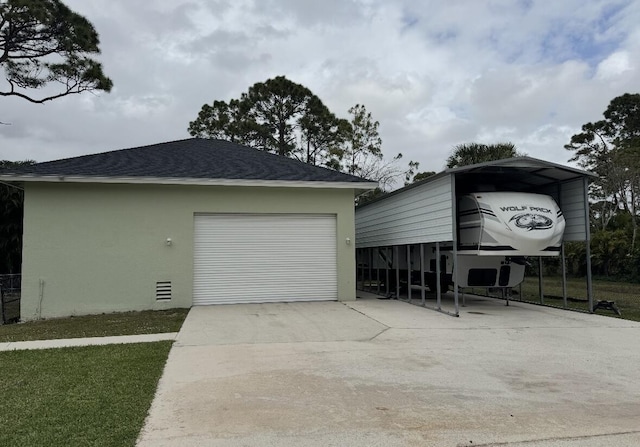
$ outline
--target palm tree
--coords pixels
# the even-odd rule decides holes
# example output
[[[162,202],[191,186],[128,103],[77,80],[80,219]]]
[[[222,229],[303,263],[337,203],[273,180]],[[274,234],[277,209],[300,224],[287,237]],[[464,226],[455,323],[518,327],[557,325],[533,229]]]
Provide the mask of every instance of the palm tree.
[[[451,168],[465,166],[484,162],[516,157],[524,155],[518,152],[514,144],[509,142],[486,145],[488,144],[471,143],[456,145],[451,154],[447,160],[447,168]]]

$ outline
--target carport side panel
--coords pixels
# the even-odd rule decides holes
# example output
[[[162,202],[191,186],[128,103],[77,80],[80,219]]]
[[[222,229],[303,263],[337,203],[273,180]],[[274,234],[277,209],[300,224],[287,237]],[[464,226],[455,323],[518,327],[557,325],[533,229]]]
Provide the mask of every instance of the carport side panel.
[[[453,222],[450,210],[453,206],[452,201],[452,185],[451,176],[446,176],[393,195],[374,203],[357,208],[355,213],[356,243],[357,248],[378,247],[448,241],[453,240]]]
[[[584,212],[588,207],[588,201],[585,201],[585,193],[588,193],[588,183],[586,186],[582,178],[551,185],[540,189],[540,193],[549,195],[555,198],[563,214],[565,221],[565,228],[563,236],[563,241],[585,241],[587,237],[585,226],[585,215],[589,214]]]

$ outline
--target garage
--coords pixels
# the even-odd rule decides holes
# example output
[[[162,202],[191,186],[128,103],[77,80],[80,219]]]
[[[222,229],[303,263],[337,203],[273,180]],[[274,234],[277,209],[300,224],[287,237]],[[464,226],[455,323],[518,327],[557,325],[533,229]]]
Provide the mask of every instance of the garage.
[[[194,272],[193,305],[333,300],[337,299],[336,223],[336,215],[296,214],[196,214],[194,218]]]
[[[10,173],[0,173],[0,180],[20,183],[25,191],[21,312],[22,320],[108,312],[187,307],[194,305],[232,303],[355,300],[355,251],[354,196],[377,186],[364,179],[226,141],[192,138],[35,164]]]

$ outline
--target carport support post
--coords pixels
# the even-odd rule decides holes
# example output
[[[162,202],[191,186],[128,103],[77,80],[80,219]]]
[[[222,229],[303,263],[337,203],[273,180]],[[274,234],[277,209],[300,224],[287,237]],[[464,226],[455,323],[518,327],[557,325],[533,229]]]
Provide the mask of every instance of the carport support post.
[[[378,265],[380,260],[380,247],[376,247],[375,251],[376,265],[376,283],[377,283],[376,288],[376,292],[379,296],[380,292],[380,270]]]
[[[441,308],[441,280],[440,282],[441,274],[440,251],[440,243],[436,241],[436,271],[437,279],[436,283],[437,303],[437,308],[440,312]],[[446,270],[446,264],[445,267]]]
[[[538,269],[539,271],[538,275],[539,283],[539,296],[540,304],[544,304],[543,281],[542,270],[543,266],[542,262],[542,258],[540,255],[538,261]]]
[[[385,294],[388,298],[391,292],[390,290],[389,279],[389,268],[390,270],[389,260],[393,258],[391,258],[390,250],[391,252],[390,247],[385,247],[385,254],[386,258],[385,265]]]
[[[421,296],[421,303],[423,307],[425,304],[425,292],[424,271],[424,245],[422,242],[420,245],[420,274]]]
[[[453,253],[454,261],[453,273],[454,277],[454,301],[455,315],[459,317],[459,294],[457,276],[457,247],[454,245]]]
[[[565,245],[564,240],[561,244],[561,260],[562,266],[561,264],[562,278],[563,300],[563,305],[566,310],[567,306],[568,306],[567,301],[567,291],[566,272],[565,249]]]
[[[363,254],[363,249],[357,249],[356,253],[357,271],[357,289],[362,290],[364,289],[364,267],[363,257],[362,252]]]
[[[587,285],[587,291],[589,312],[593,314],[593,298],[592,281],[591,262],[590,239],[590,218],[588,194],[588,181],[586,177],[583,177],[583,185],[584,197],[585,211],[584,222],[585,220],[586,252]]]
[[[366,267],[367,263],[366,258],[367,249],[364,248],[360,250],[361,273],[361,290],[364,291],[365,289],[365,283]]]
[[[409,243],[407,246],[407,298],[410,303],[412,299],[411,280],[411,275],[412,271],[411,266],[411,246]]]
[[[372,293],[372,273],[373,253],[373,247],[369,247],[368,250],[368,255],[369,260],[368,265],[368,284],[369,284],[368,288],[368,292]]]
[[[453,269],[452,269],[454,293],[454,300],[455,316],[459,317],[459,301],[458,278],[457,272],[458,264],[458,251],[457,212],[457,202],[456,187],[455,174],[450,175],[451,183],[451,201],[452,207],[451,211],[452,215],[452,243]]]
[[[593,301],[592,278],[591,267],[591,258],[590,245],[590,241],[588,238],[585,242],[586,246],[586,259],[587,281],[587,291],[589,311],[591,313],[593,313],[594,304]]]
[[[396,269],[395,268],[396,280],[396,299],[400,299],[400,265],[399,252],[399,248],[398,246],[394,246],[393,248],[394,252],[394,256],[393,257]]]
[[[567,294],[566,271],[565,246],[564,240],[562,240],[561,245],[561,259],[562,267],[561,265],[562,279],[563,301],[563,306],[565,309],[568,307],[567,302]],[[559,181],[556,183],[557,189],[557,203],[560,207],[561,211],[563,206],[562,201],[561,184]]]

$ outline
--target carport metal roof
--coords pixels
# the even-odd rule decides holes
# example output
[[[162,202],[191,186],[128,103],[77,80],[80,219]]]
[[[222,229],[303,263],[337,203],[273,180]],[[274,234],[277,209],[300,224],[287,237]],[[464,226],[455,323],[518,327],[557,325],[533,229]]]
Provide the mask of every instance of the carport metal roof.
[[[499,189],[519,191],[533,190],[550,184],[567,182],[584,178],[588,179],[598,177],[593,173],[575,168],[537,159],[530,157],[524,156],[487,162],[445,170],[442,174],[452,174],[456,176],[458,193],[463,192],[472,185],[487,182],[487,178],[491,178],[491,183]]]
[[[454,176],[457,195],[473,191],[478,185],[487,184],[494,186],[498,189],[514,191],[539,191],[540,188],[583,179],[588,182],[597,177],[595,173],[527,156],[522,156],[453,168],[449,168],[423,180],[411,184],[374,199],[359,206],[364,207],[377,202],[447,176]]]

